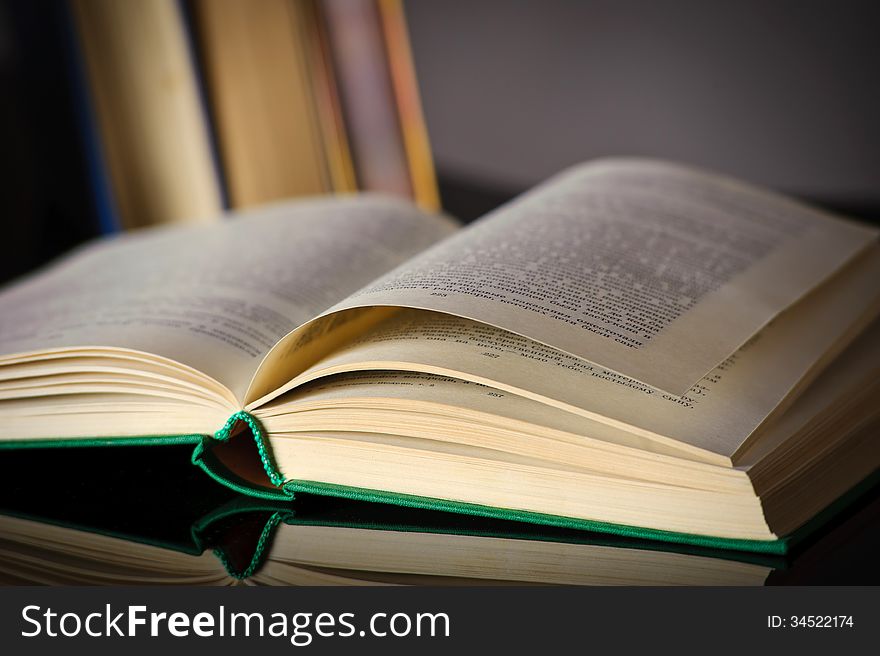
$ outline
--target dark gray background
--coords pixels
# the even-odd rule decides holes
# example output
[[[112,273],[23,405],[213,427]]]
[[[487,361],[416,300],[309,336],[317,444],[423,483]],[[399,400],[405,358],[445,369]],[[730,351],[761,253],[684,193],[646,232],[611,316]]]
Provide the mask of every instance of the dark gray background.
[[[405,3],[426,115],[438,168],[442,174],[502,188],[523,189],[571,163],[604,155],[639,154],[676,159],[707,166],[790,192],[835,204],[879,204],[880,200],[880,29],[876,2],[855,1],[677,0],[409,0]]]
[[[569,164],[605,155],[646,155],[680,160],[720,170],[813,200],[852,215],[880,221],[880,2],[863,0],[794,1],[790,0],[405,0],[416,64],[445,207],[460,219],[472,219]],[[33,268],[98,233],[98,212],[82,137],[83,119],[74,72],[76,52],[65,0],[0,0],[0,224],[5,248],[0,263],[0,283]]]

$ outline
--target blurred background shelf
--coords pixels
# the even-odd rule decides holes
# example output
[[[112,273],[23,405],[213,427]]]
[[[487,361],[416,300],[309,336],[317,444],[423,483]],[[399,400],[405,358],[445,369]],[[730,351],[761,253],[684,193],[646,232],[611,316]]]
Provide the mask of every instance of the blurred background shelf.
[[[416,197],[424,207],[436,207],[438,188],[445,210],[469,221],[571,163],[605,155],[634,154],[676,159],[727,172],[875,222],[880,214],[880,45],[876,38],[877,4],[863,0],[835,2],[702,2],[678,0],[660,3],[549,0],[409,2],[394,0],[150,0],[130,4],[100,0],[0,0],[0,128],[3,192],[0,210],[8,249],[0,267],[0,282],[11,279],[90,237],[129,225],[216,216],[216,208],[244,206],[296,194],[375,189]]]
[[[397,194],[430,209],[438,209],[438,194],[400,0],[144,0],[136,3],[111,0],[48,0],[44,3],[4,0],[0,6],[0,72],[5,98],[0,128],[3,139],[4,192],[2,211],[9,249],[0,272],[0,282],[22,273],[92,236],[151,225],[219,220],[223,210],[248,207],[291,197],[362,190]]]

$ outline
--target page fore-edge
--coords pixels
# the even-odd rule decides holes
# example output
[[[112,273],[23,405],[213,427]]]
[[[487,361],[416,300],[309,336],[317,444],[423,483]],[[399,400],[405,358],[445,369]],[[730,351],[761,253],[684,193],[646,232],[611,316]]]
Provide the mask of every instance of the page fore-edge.
[[[202,434],[126,437],[41,439],[0,441],[0,449],[168,445],[194,444],[192,462],[218,482],[245,495],[271,501],[292,501],[298,492],[366,502],[383,503],[418,509],[431,510],[594,532],[625,538],[631,538],[713,549],[740,551],[772,555],[784,555],[823,525],[858,497],[880,481],[880,469],[860,482],[792,534],[775,540],[755,540],[717,537],[655,529],[484,505],[306,480],[286,480],[274,463],[265,434],[258,420],[247,412],[241,411],[232,415],[223,427],[212,436]],[[238,476],[223,465],[212,455],[212,446],[230,439],[238,422],[244,422],[251,432],[265,472],[274,488],[259,486]],[[268,525],[264,536],[267,540],[271,530]]]

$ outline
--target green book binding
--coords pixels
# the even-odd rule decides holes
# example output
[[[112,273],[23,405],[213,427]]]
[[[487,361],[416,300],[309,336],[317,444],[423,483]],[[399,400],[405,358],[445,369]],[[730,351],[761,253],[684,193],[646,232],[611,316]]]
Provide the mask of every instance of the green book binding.
[[[66,457],[42,461],[45,474],[57,480],[67,464],[76,466],[83,476],[69,483],[61,495],[27,476],[44,454],[34,449],[7,454],[14,469],[0,483],[0,550],[4,552],[0,581],[56,583],[156,583],[203,575],[202,582],[219,583],[249,579],[251,583],[458,583],[469,581],[668,583],[756,584],[806,580],[827,574],[816,563],[834,562],[826,556],[850,536],[864,534],[880,506],[876,493],[865,496],[794,556],[720,549],[626,537],[582,530],[301,493],[294,502],[251,498],[216,484],[186,463],[188,445],[169,445],[162,449],[131,446],[118,449],[88,448],[66,451]]]
[[[405,508],[452,513],[474,517],[544,526],[549,528],[573,530],[612,538],[642,540],[648,543],[774,556],[785,555],[880,481],[880,471],[875,471],[793,533],[776,540],[746,540],[667,531],[515,509],[488,506],[444,499],[403,494],[385,490],[358,488],[317,481],[286,480],[274,463],[268,440],[258,420],[247,412],[238,412],[231,416],[222,428],[213,435],[147,436],[136,437],[48,440],[27,440],[0,442],[0,449],[46,449],[47,459],[55,447],[192,446],[191,462],[230,491],[244,495],[258,504],[288,504],[283,512],[276,507],[231,503],[226,510],[210,513],[198,524],[204,527],[219,518],[256,509],[273,512],[262,535],[265,541],[271,531],[269,525],[291,517],[299,495],[315,495],[361,502],[388,504]],[[216,455],[215,448],[234,438],[254,441],[250,456],[257,459],[266,477],[264,486],[243,478],[228,468]],[[258,558],[256,554],[245,566],[231,569],[242,574],[252,571]],[[193,531],[193,542],[197,548],[202,544]]]
[[[626,538],[632,538],[714,549],[781,555],[787,553],[793,548],[880,480],[880,470],[863,480],[794,533],[777,540],[767,541],[735,539],[674,532],[512,509],[493,507],[443,499],[409,495],[380,490],[357,488],[315,481],[285,480],[273,463],[267,441],[258,421],[246,413],[242,412],[230,417],[225,426],[212,437],[207,437],[198,443],[191,460],[216,480],[244,493],[264,498],[294,498],[299,493],[323,495],[352,500],[385,503],[411,508],[458,513],[467,515],[580,530]],[[237,421],[246,424],[250,430],[265,472],[274,489],[258,487],[242,479],[221,464],[211,453],[212,446],[230,439]]]

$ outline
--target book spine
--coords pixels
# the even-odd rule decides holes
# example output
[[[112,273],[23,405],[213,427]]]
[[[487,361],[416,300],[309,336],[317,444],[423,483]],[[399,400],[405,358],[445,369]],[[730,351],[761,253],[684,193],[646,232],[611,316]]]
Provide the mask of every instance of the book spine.
[[[438,211],[441,206],[430,143],[424,117],[402,0],[377,0],[382,26],[392,86],[396,102],[404,146],[409,168],[414,198],[418,205],[427,211]]]
[[[113,189],[119,223],[128,228],[161,223],[203,222],[215,220],[222,207],[218,181],[211,158],[206,118],[199,103],[194,63],[188,50],[186,31],[178,0],[158,0],[143,3],[106,0],[70,0],[71,11],[77,31],[100,143]]]
[[[285,484],[285,478],[277,468],[271,454],[266,436],[258,420],[247,412],[241,411],[232,415],[221,429],[212,436],[204,436],[194,449],[191,459],[193,464],[198,466],[210,476],[222,484],[244,494],[255,497],[270,500],[288,500],[293,498],[293,493]],[[239,440],[247,440],[248,433],[256,449],[266,480],[259,483],[241,476],[226,465],[218,452],[235,441],[235,447],[240,444]]]
[[[190,59],[193,62],[196,88],[199,104],[205,120],[206,129],[208,134],[208,145],[214,172],[217,182],[221,206],[225,211],[231,208],[228,185],[223,169],[219,147],[219,138],[216,125],[216,118],[209,101],[204,61],[199,52],[198,44],[197,23],[194,16],[191,4],[186,0],[177,0],[177,2],[185,30],[186,44]]]

